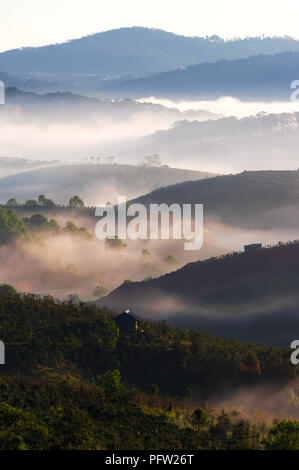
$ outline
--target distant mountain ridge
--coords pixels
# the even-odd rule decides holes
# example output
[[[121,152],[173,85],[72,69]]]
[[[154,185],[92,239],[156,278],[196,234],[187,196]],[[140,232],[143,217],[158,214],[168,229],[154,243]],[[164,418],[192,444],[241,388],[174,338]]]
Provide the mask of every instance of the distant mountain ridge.
[[[215,62],[221,59],[231,59],[244,58],[257,54],[273,54],[285,51],[299,51],[299,41],[288,37],[258,37],[225,41],[217,36],[205,37],[191,37],[181,36],[161,30],[137,27],[112,30],[69,41],[64,43],[32,48],[29,47],[7,51],[0,54],[0,70],[14,75],[39,74],[64,74],[71,75],[78,74],[82,75],[95,74],[103,77],[116,78],[127,76],[144,76],[204,62]]]
[[[131,79],[118,83],[107,84],[105,90],[106,96],[124,96],[134,98],[149,96],[177,99],[189,98],[200,99],[216,99],[223,96],[231,96],[246,100],[290,100],[291,93],[290,86],[291,82],[299,77],[299,51],[294,52],[283,52],[271,55],[254,55],[247,58],[240,58],[232,60],[222,59],[215,63],[207,62],[189,66],[185,68],[161,73],[151,77]]]

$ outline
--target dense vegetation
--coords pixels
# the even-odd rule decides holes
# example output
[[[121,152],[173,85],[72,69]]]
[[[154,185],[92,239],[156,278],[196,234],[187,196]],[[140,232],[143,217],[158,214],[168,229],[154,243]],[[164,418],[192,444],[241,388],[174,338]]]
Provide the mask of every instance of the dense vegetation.
[[[123,386],[118,390],[110,389],[67,380],[56,379],[47,381],[23,377],[10,377],[6,380],[0,379],[0,450],[23,450],[27,449],[60,450],[64,449],[133,450],[156,450],[161,449],[172,450],[249,450],[266,449],[299,450],[298,422],[283,420],[275,422],[272,427],[251,424],[248,420],[243,419],[236,413],[221,413],[217,415],[207,412],[202,408],[198,408],[193,411],[186,410],[168,400],[164,400],[127,389]]]
[[[15,212],[11,209],[6,209],[0,208],[0,246],[8,244],[20,239],[29,241],[34,239],[34,235],[41,234],[58,234],[63,233],[80,236],[91,241],[92,237],[85,227],[77,227],[74,223],[70,221],[66,223],[65,227],[61,227],[55,219],[49,219],[42,214],[38,213],[31,216],[22,218],[15,214]]]
[[[297,376],[297,370],[289,362],[289,351],[210,337],[199,330],[184,330],[172,328],[165,323],[143,323],[143,333],[127,337],[119,334],[114,322],[112,313],[88,304],[68,302],[56,302],[50,297],[41,298],[33,295],[20,295],[9,285],[1,285],[0,290],[0,337],[6,345],[6,365],[1,367],[0,394],[0,449],[93,449],[179,449],[298,448],[298,423],[290,421],[278,421],[270,428],[262,423],[254,425],[236,412],[228,413],[217,411],[205,403],[208,398],[247,386],[262,384],[275,384],[282,387]]]

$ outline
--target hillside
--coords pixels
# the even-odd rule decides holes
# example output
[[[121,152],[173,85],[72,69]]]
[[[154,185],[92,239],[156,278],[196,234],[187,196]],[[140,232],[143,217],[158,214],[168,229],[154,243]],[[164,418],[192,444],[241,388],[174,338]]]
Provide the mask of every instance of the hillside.
[[[92,205],[111,200],[112,204],[117,202],[116,195],[145,194],[131,200],[145,205],[165,203],[169,205],[174,203],[183,204],[204,204],[204,217],[209,220],[217,220],[223,223],[245,228],[266,229],[287,227],[296,229],[298,225],[295,217],[299,209],[299,171],[247,171],[233,175],[214,176],[208,173],[190,170],[183,170],[166,167],[152,167],[112,164],[85,164],[61,165],[22,173],[1,179],[0,192],[0,201],[3,205],[10,198],[16,198],[20,203],[29,198],[36,198],[40,193],[44,193],[56,202],[62,204],[67,203],[72,195],[79,191],[80,195],[86,203]]]
[[[114,314],[91,305],[55,301],[51,298],[17,294],[11,286],[0,285],[0,336],[5,344],[5,365],[1,365],[0,390],[0,450],[31,449],[57,450],[84,449],[112,450],[155,449],[264,449],[279,445],[279,440],[271,438],[272,425],[267,426],[261,421],[271,416],[298,419],[296,404],[298,393],[296,382],[298,371],[289,362],[289,350],[249,344],[209,337],[200,331],[174,329],[163,323],[157,324],[143,322],[143,334],[129,337],[121,336],[113,320]],[[220,412],[219,406],[212,407],[206,400],[221,400],[236,394],[241,387],[259,394],[259,422],[249,421],[250,407],[241,414],[236,410]],[[281,420],[280,434],[284,439],[283,448],[298,448],[298,442],[292,438],[298,424],[290,421],[286,427]],[[274,402],[264,409],[270,389],[279,401],[279,406]],[[287,400],[284,395],[294,397]]]
[[[208,219],[217,219],[224,223],[240,227],[256,229],[264,229],[288,227],[298,227],[296,216],[299,208],[299,171],[246,171],[238,174],[218,176],[207,180],[191,181],[160,188],[149,194],[137,198],[136,202],[148,205],[152,203],[165,203],[169,205],[173,203],[186,204],[197,204],[202,203],[204,207],[204,216]]]
[[[10,175],[38,168],[45,166],[51,166],[56,165],[60,162],[56,161],[46,161],[30,160],[23,158],[14,158],[10,157],[0,156],[0,178]]]
[[[117,201],[117,195],[125,195],[129,198],[148,192],[165,184],[171,184],[189,180],[196,180],[214,175],[198,171],[183,170],[165,167],[149,167],[128,165],[74,164],[72,165],[63,165],[21,173],[0,179],[0,201],[4,203],[11,198],[15,198],[22,202],[29,198],[37,197],[41,193],[45,193],[59,203],[66,203],[73,194],[79,193],[87,204],[94,205],[109,201],[113,203]]]
[[[290,100],[290,84],[299,73],[299,52],[295,52],[287,52],[271,55],[258,55],[247,58],[242,58],[234,60],[221,60],[215,63],[206,62],[184,68],[162,73],[148,78],[129,79],[119,84],[108,84],[105,90],[107,96],[115,96],[138,97],[151,96],[178,99],[178,98],[211,99],[216,99],[223,96],[231,96],[245,100]]]
[[[216,61],[223,58],[232,59],[249,56],[255,54],[271,54],[286,51],[299,49],[299,42],[291,38],[249,38],[226,41],[216,36],[204,38],[200,37],[188,37],[180,36],[161,30],[137,27],[131,27],[108,31],[69,41],[61,44],[55,44],[37,48],[24,48],[0,53],[0,70],[14,74],[78,74],[82,75],[95,74],[105,77],[115,78],[128,75],[133,76],[143,76],[149,74],[162,72],[180,67],[207,61]]]
[[[167,319],[170,323],[187,327],[198,327],[212,334],[270,344],[288,346],[294,338],[294,333],[299,326],[298,308],[299,254],[299,243],[261,249],[250,253],[235,253],[218,258],[188,264],[177,271],[147,282],[125,283],[98,303],[119,311],[125,308],[129,308],[148,318]]]
[[[101,202],[117,203],[117,195],[143,194],[152,188],[157,188],[130,201],[147,205],[154,204],[203,204],[205,221],[217,221],[233,227],[261,230],[288,228],[299,229],[297,216],[299,209],[299,171],[247,171],[233,175],[214,176],[208,173],[164,167],[151,167],[127,165],[89,164],[74,164],[57,166],[22,173],[1,179],[0,192],[0,202],[4,205],[9,198],[16,198],[20,203],[29,198],[35,198],[42,192],[59,204],[66,204],[72,195],[79,191],[86,204],[95,205]],[[14,207],[15,211],[27,212],[37,210],[37,208]],[[50,215],[61,209],[55,207],[42,209]],[[86,214],[93,213],[93,209],[85,209]]]

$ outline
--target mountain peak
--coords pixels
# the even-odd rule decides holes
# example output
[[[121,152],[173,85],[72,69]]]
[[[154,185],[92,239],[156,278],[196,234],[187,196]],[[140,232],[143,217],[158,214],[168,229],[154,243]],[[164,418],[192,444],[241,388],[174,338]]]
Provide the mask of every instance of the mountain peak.
[[[28,74],[49,75],[61,74],[74,75],[95,75],[110,78],[118,78],[128,75],[139,77],[155,74],[208,61],[215,62],[221,59],[235,59],[250,56],[256,54],[272,54],[290,50],[299,50],[299,41],[291,38],[255,38],[237,39],[226,41],[216,35],[209,37],[188,37],[159,29],[134,26],[104,31],[62,43],[32,48],[30,47],[7,51],[0,54],[0,70],[11,74],[24,75]]]

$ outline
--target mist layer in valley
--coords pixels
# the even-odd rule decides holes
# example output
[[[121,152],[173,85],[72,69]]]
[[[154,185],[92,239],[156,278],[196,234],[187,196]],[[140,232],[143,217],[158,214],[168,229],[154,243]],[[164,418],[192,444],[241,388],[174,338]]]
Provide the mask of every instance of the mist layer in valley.
[[[40,160],[44,159],[48,160],[57,159],[70,162],[74,161],[81,161],[87,158],[94,157],[106,162],[120,150],[126,142],[148,135],[160,129],[167,129],[175,122],[183,119],[192,120],[218,119],[219,115],[203,110],[191,110],[182,112],[175,108],[171,109],[158,104],[144,103],[124,99],[118,100],[101,100],[65,93],[42,95],[31,93],[22,92],[16,89],[7,89],[6,94],[6,104],[0,107],[0,130],[1,152],[3,156],[13,157],[17,156]],[[122,162],[139,163],[148,155],[141,153],[133,158]]]
[[[212,101],[181,101],[157,100],[150,98],[139,101],[129,100],[99,100],[66,93],[61,94],[39,95],[8,89],[6,105],[0,108],[0,128],[1,154],[10,157],[20,156],[32,160],[58,160],[64,163],[81,162],[103,163],[142,164],[146,158],[153,155],[158,157],[159,164],[183,169],[187,168],[200,171],[216,173],[235,173],[243,170],[268,169],[293,169],[297,167],[298,129],[298,103],[284,102],[265,103],[261,102],[250,103],[228,98]],[[0,176],[5,174],[3,164]]]
[[[97,240],[94,233],[95,226],[99,219],[94,216],[94,210],[77,210],[58,208],[52,210],[16,208],[18,226],[22,228],[23,222],[31,228],[29,234],[25,237],[21,234],[17,239],[13,233],[8,239],[7,232],[11,233],[10,227],[15,216],[7,214],[0,207],[0,225],[1,245],[0,250],[1,280],[15,286],[19,291],[53,295],[57,298],[66,298],[69,294],[76,293],[84,300],[95,299],[119,286],[126,281],[150,279],[174,270],[193,259],[195,254],[185,253],[182,241],[155,240],[123,241],[118,244]],[[202,259],[221,252],[215,247],[205,244],[200,254]],[[6,221],[8,216],[12,220],[8,226]]]

